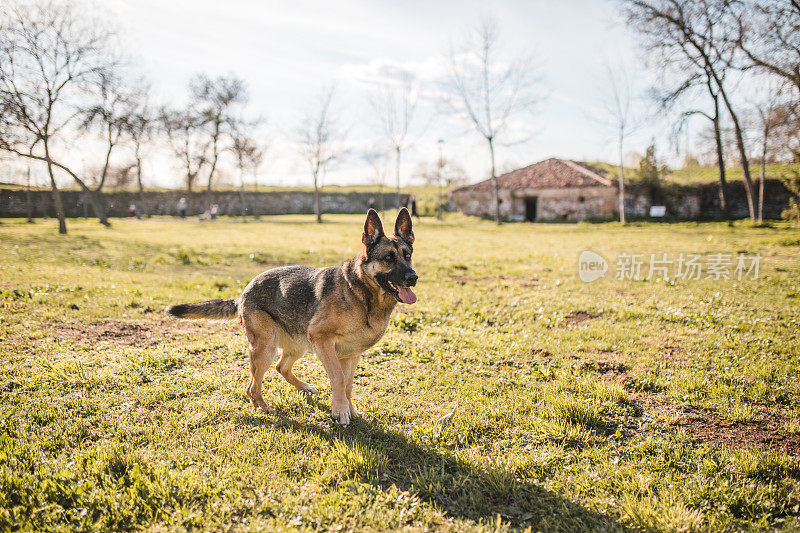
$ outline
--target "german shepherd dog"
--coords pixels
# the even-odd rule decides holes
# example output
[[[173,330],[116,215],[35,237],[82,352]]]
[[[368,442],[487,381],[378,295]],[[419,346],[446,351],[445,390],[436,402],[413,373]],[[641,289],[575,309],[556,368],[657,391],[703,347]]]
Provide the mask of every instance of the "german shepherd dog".
[[[221,299],[172,306],[167,310],[171,315],[182,318],[230,319],[238,317],[245,330],[249,348],[250,376],[247,394],[253,407],[263,412],[274,412],[262,398],[262,378],[279,351],[277,371],[298,390],[318,395],[316,387],[299,379],[292,371],[293,364],[308,351],[313,349],[321,361],[330,380],[332,395],[332,419],[345,426],[360,415],[351,399],[354,374],[362,353],[380,340],[386,331],[391,313],[397,303],[414,304],[417,298],[411,288],[419,278],[411,266],[414,238],[411,218],[406,208],[401,208],[396,220],[393,236],[385,236],[381,219],[373,208],[368,211],[362,237],[363,246],[360,254],[337,267],[313,268],[302,266],[283,266],[265,271],[251,281],[238,299]]]

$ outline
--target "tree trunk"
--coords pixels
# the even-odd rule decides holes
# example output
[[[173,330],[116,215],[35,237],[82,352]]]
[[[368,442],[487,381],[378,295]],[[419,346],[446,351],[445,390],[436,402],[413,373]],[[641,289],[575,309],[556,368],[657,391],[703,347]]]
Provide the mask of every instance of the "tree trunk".
[[[70,169],[64,165],[56,162],[53,162],[49,155],[47,147],[45,150],[46,156],[46,160],[49,165],[53,164],[70,175],[73,179],[81,188],[84,194],[84,197],[88,199],[100,223],[107,227],[111,225],[107,219],[104,206],[102,200],[98,197],[98,193],[89,187]]]
[[[395,146],[396,156],[396,166],[395,171],[397,195],[396,199],[398,211],[402,205],[401,197],[400,176],[401,146]]]
[[[240,168],[240,188],[239,192],[240,198],[241,210],[242,222],[245,223],[246,221],[246,212],[247,210],[245,200],[245,191],[244,174],[244,170]]]
[[[437,216],[437,220],[441,221],[443,218],[443,178],[442,173],[444,166],[442,151],[441,145],[443,141],[439,140],[439,158],[437,170],[437,176],[439,189],[438,194]]]
[[[758,214],[757,218],[759,223],[763,222],[764,193],[765,187],[766,161],[767,150],[768,128],[765,128],[762,146],[761,162],[758,197]]]
[[[213,158],[210,170],[209,171],[207,187],[207,201],[209,204],[213,203],[213,196],[212,183],[219,157],[218,144],[218,138],[220,134],[219,129],[219,124],[216,122],[216,128],[213,140]]]
[[[54,205],[59,225],[59,234],[67,234],[67,230],[61,195],[55,180],[52,162],[49,155],[49,147],[46,137],[44,140],[44,147],[47,167],[51,183],[51,188]]]
[[[189,142],[188,137],[189,133],[187,128],[186,133],[186,139],[184,142],[184,147],[185,153],[184,160],[186,172],[186,178],[187,194],[191,196],[193,182],[196,176],[196,173],[192,174],[192,166],[189,148]],[[197,171],[198,173],[200,168],[199,166]]]
[[[30,165],[27,168],[27,175],[26,198],[26,204],[27,222],[32,224],[33,220],[32,206],[31,189],[31,178]]]
[[[437,219],[441,221],[443,218],[443,184],[440,176],[439,183],[439,193],[438,202]]]
[[[142,164],[141,159],[139,155],[139,150],[137,145],[136,150],[136,154],[137,180],[139,195],[139,199],[141,207],[146,217],[149,218],[151,217],[149,208],[146,208],[142,178]]]
[[[496,174],[495,155],[493,140],[490,136],[487,140],[489,145],[491,164],[491,175],[493,186],[493,197],[495,221],[497,225],[501,224],[499,190],[499,186]]]
[[[314,209],[317,223],[322,223],[322,219],[320,205],[320,194],[318,184],[318,175],[316,171],[313,176],[314,182]]]
[[[212,185],[213,173],[214,175],[216,165],[217,165],[218,156],[215,156],[213,160],[211,168],[209,174],[206,192],[207,202],[210,206],[214,199]]]
[[[715,106],[715,114],[712,120],[713,123],[717,155],[717,161],[719,173],[719,194],[720,204],[724,219],[730,220],[730,211],[727,199],[727,187],[723,144],[719,116],[719,103],[718,96],[712,92]]]
[[[110,163],[110,156],[112,152],[114,145],[111,137],[111,133],[109,131],[108,142],[108,146],[102,171],[100,180],[98,185],[95,190],[98,194],[102,189],[107,176]]]
[[[747,155],[741,127],[738,117],[735,113],[725,91],[719,86],[719,90],[734,125],[734,129],[736,137],[737,145],[740,155],[745,181],[745,190],[747,195],[748,207],[751,220],[756,220],[756,213],[753,181],[750,173],[749,162]]]
[[[59,234],[67,234],[67,230],[61,195],[60,190],[59,190],[55,181],[52,165],[48,160],[47,165],[51,183],[51,188],[54,205],[59,226]]]
[[[100,223],[108,227],[110,224],[107,219],[102,199],[99,195],[100,193],[89,188],[84,185],[80,184],[78,185],[82,185],[83,191]]]
[[[213,177],[217,163],[217,157],[215,156],[212,162],[212,165],[209,172],[209,176],[207,186],[207,192],[210,196],[212,193],[212,183]]]
[[[626,225],[626,217],[624,197],[625,192],[624,185],[624,176],[623,151],[624,135],[620,131],[619,140],[619,197],[618,202],[619,206],[620,222],[622,225]]]

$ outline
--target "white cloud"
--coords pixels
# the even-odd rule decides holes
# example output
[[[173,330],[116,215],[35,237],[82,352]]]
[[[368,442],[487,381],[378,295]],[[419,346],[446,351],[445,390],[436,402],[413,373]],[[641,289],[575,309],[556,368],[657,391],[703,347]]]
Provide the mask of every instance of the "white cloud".
[[[404,2],[353,0],[330,2],[303,0],[291,3],[268,0],[232,0],[222,3],[210,0],[104,0],[103,5],[123,31],[129,53],[152,84],[156,101],[179,102],[185,97],[186,81],[195,72],[215,74],[233,72],[247,80],[252,94],[250,112],[269,118],[269,128],[264,134],[271,146],[262,170],[261,183],[308,184],[307,170],[298,158],[293,133],[297,121],[320,87],[337,80],[341,89],[337,96],[342,114],[352,126],[350,141],[354,154],[376,143],[377,132],[365,95],[372,85],[395,85],[411,78],[420,90],[420,126],[404,159],[403,179],[408,180],[419,162],[438,157],[437,139],[446,139],[445,152],[460,162],[475,180],[487,175],[489,158],[483,142],[467,123],[441,107],[442,79],[447,71],[446,56],[450,40],[459,38],[464,27],[488,12],[486,3],[474,1]],[[526,165],[548,156],[612,159],[614,151],[601,128],[586,117],[598,100],[602,85],[601,58],[606,50],[625,50],[629,59],[636,47],[626,31],[609,31],[609,23],[617,19],[615,3],[601,1],[549,2],[518,0],[499,0],[490,6],[500,25],[504,50],[512,55],[535,51],[544,75],[549,98],[532,116],[512,118],[507,135],[513,145],[498,147],[498,161]],[[367,182],[371,169],[355,154],[330,173],[327,183]],[[180,172],[163,150],[152,161],[151,175],[158,184],[180,184]],[[641,149],[655,135],[663,138],[659,127],[647,127],[631,141],[631,149]],[[92,159],[91,150],[83,150],[83,158]]]

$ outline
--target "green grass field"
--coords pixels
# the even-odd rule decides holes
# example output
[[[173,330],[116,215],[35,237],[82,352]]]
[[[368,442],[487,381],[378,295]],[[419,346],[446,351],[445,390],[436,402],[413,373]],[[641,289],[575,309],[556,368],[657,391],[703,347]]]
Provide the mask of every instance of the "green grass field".
[[[415,267],[421,276],[416,306],[398,306],[385,338],[362,359],[353,394],[365,416],[344,429],[331,421],[329,383],[317,358],[308,354],[295,368],[299,377],[320,387],[321,396],[309,398],[294,390],[273,370],[265,378],[265,399],[277,407],[277,415],[253,413],[245,396],[247,369],[244,340],[235,323],[177,321],[164,315],[166,305],[236,295],[252,277],[269,267],[289,263],[336,265],[359,251],[362,217],[330,216],[319,226],[307,216],[286,216],[245,223],[234,221],[115,220],[110,230],[90,221],[70,221],[70,235],[58,237],[53,221],[3,220],[0,231],[0,530],[313,530],[590,531],[797,530],[800,526],[800,232],[794,228],[707,223],[620,225],[494,224],[454,216],[441,223],[426,218],[416,225]],[[616,280],[615,258],[624,253],[761,255],[758,279]],[[577,279],[577,255],[589,247],[610,261],[609,276],[589,284]]]

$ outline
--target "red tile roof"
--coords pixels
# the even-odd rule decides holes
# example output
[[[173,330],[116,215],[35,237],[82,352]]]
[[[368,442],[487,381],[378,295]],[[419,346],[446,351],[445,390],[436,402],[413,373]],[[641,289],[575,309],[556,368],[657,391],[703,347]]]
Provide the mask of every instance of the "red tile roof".
[[[606,177],[604,171],[579,162],[552,158],[509,172],[497,177],[499,189],[509,189],[513,190],[528,189],[563,188],[580,187],[610,187],[614,185],[614,181]],[[470,186],[463,187],[457,190],[486,191],[492,191],[492,182],[491,178]]]

